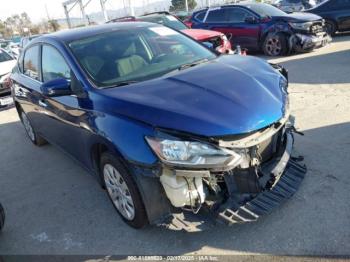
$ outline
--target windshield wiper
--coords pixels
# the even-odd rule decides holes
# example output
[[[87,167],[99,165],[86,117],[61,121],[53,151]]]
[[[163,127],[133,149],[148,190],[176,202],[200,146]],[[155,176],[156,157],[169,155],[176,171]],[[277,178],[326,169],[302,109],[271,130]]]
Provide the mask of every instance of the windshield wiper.
[[[182,70],[195,66],[199,64],[204,63],[209,61],[206,57],[205,59],[201,59],[194,62],[182,65],[179,68],[178,66],[178,70]]]
[[[131,80],[129,81],[124,81],[118,82],[115,84],[113,84],[113,87],[117,87],[124,86],[135,83],[139,82],[140,81]]]

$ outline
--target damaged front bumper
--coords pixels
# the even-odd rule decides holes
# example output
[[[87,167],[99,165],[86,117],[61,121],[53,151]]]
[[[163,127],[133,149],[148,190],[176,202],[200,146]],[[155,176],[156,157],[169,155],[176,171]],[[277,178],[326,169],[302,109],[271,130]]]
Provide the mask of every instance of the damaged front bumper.
[[[285,150],[282,155],[273,165],[268,168],[271,181],[268,187],[250,199],[242,202],[239,196],[234,192],[230,194],[230,196],[226,202],[220,209],[218,218],[228,224],[248,222],[256,221],[261,216],[270,212],[292,196],[297,190],[306,173],[306,167],[301,165],[296,161],[291,158],[294,139],[292,133],[288,132],[286,135],[286,143]]]
[[[299,52],[308,51],[325,46],[331,42],[332,40],[331,36],[330,36],[326,33],[320,33],[315,35],[311,35],[305,34],[297,33],[290,37],[289,43],[290,47],[290,50],[294,50]]]
[[[301,158],[292,157],[295,130],[291,119],[287,116],[268,128],[240,139],[228,140],[216,140],[221,147],[245,149],[249,160],[237,167],[219,170],[195,170],[165,166],[157,167],[157,170],[153,170],[153,174],[158,173],[160,179],[149,178],[147,189],[144,182],[139,183],[143,191],[145,205],[151,224],[158,224],[174,230],[197,231],[203,230],[209,224],[220,222],[228,224],[249,222],[256,221],[259,217],[272,211],[293,195],[297,190],[306,173],[306,167],[300,163]]]

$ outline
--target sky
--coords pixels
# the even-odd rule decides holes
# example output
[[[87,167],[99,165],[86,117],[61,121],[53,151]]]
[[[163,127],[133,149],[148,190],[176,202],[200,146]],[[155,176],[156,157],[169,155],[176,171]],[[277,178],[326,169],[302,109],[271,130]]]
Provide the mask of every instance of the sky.
[[[4,20],[8,17],[14,14],[19,14],[23,12],[27,12],[30,17],[32,22],[36,23],[41,21],[43,19],[47,19],[49,14],[50,19],[65,18],[62,2],[65,0],[1,0],[0,9],[0,19]],[[159,1],[160,0],[107,0],[106,5],[106,9],[118,9],[124,7],[123,2],[128,3],[128,1],[132,1],[133,6],[140,6],[144,5],[148,3]],[[90,4],[86,7],[86,13],[97,12],[101,10],[99,0],[91,0]],[[75,6],[70,14],[71,17],[81,17],[80,12],[78,6]],[[83,3],[87,3],[89,0],[83,0]]]

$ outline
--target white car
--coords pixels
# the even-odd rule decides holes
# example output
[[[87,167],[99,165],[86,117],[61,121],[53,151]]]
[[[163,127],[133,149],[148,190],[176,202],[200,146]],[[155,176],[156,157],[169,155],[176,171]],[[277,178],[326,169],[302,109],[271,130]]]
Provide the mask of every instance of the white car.
[[[13,103],[12,98],[10,95],[11,91],[10,88],[11,84],[10,75],[13,68],[16,64],[16,59],[3,49],[0,49],[0,108],[8,105]]]

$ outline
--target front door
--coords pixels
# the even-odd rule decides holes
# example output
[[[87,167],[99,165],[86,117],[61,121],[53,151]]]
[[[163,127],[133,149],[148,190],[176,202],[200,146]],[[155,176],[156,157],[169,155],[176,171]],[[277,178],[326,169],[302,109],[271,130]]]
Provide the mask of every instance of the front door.
[[[72,91],[73,95],[68,95],[53,97],[44,97],[43,102],[47,112],[47,116],[45,126],[46,131],[45,133],[49,141],[60,147],[75,158],[84,161],[81,156],[85,156],[86,148],[86,138],[90,131],[86,128],[87,114],[82,105],[85,103],[86,97],[81,97],[77,95]],[[44,83],[58,78],[65,78],[71,82],[71,86],[76,83],[74,74],[66,61],[59,51],[54,47],[50,45],[42,45],[42,80]]]

